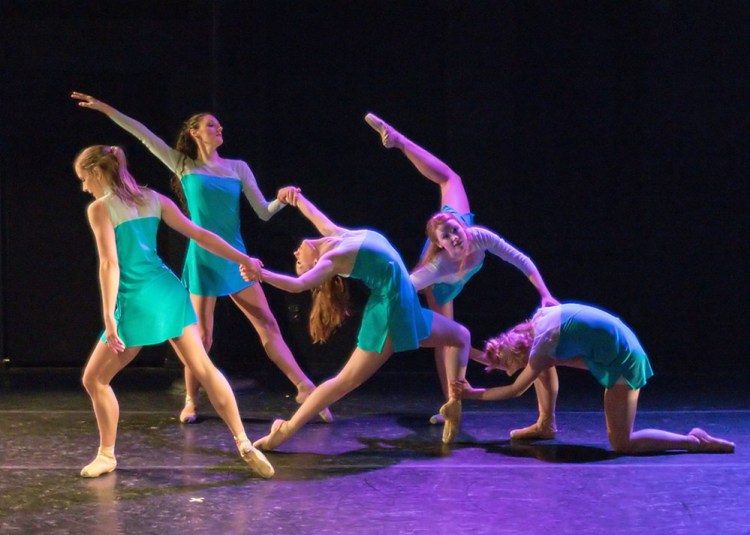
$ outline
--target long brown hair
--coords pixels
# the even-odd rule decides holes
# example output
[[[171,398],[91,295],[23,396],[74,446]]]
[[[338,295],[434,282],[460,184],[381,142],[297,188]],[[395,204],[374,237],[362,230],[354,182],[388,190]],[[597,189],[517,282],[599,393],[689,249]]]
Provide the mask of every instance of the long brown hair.
[[[349,314],[348,310],[349,304],[349,293],[348,288],[343,278],[339,276],[335,276],[313,290],[313,298],[309,321],[309,330],[313,343],[325,343],[333,333],[343,322]]]
[[[111,193],[119,198],[128,205],[142,205],[145,201],[142,189],[128,170],[126,157],[123,149],[118,146],[94,145],[85,148],[77,154],[74,160],[74,168],[79,168],[91,172],[98,167],[107,181],[111,189]]]
[[[171,178],[170,182],[171,188],[177,197],[185,213],[188,214],[187,200],[184,193],[181,182],[181,178],[188,158],[195,162],[198,158],[199,152],[198,146],[195,140],[190,134],[190,130],[197,129],[202,118],[209,114],[208,112],[194,113],[183,122],[177,136],[175,144],[175,149],[183,155],[180,159],[177,171]]]

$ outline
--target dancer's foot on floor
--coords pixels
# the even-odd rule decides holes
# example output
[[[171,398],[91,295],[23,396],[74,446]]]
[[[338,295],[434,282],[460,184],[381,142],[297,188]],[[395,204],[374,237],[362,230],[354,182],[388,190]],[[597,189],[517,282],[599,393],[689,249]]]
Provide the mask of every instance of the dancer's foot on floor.
[[[275,473],[275,470],[264,454],[251,443],[250,440],[244,440],[238,444],[239,452],[244,461],[257,473],[262,477],[267,479],[272,477]]]
[[[697,438],[700,442],[696,451],[702,453],[734,453],[735,449],[735,444],[732,442],[712,436],[702,429],[698,428],[693,428],[687,435]]]
[[[270,433],[254,442],[253,444],[257,449],[268,451],[275,449],[289,438],[288,422],[286,420],[278,419],[273,422]]]
[[[384,147],[388,148],[401,147],[401,134],[381,119],[372,113],[367,113],[364,118],[368,125],[372,127],[377,132],[380,134],[382,143]]]
[[[440,414],[444,419],[444,425],[442,437],[442,442],[446,444],[451,443],[459,433],[461,419],[462,403],[460,399],[450,398],[440,409]]]
[[[116,459],[112,456],[106,455],[100,452],[99,452],[93,461],[83,468],[80,473],[81,477],[88,478],[95,478],[107,473],[113,472],[116,468],[117,464]]]
[[[530,426],[520,429],[515,429],[510,432],[510,438],[513,440],[546,440],[554,438],[556,436],[557,428],[553,421],[546,420],[540,420]]]
[[[184,408],[182,410],[179,417],[179,421],[184,424],[192,424],[197,422],[197,402],[190,396],[186,396]]]

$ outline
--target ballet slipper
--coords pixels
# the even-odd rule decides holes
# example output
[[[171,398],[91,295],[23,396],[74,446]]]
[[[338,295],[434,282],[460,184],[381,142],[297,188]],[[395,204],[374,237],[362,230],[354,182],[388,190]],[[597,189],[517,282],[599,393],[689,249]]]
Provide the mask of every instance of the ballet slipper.
[[[86,478],[95,478],[107,473],[113,472],[116,468],[117,463],[114,457],[99,452],[93,461],[84,467],[80,472],[80,476]]]
[[[185,401],[185,405],[181,412],[179,416],[179,421],[184,424],[193,424],[197,422],[197,404],[193,398],[189,396],[186,396]]]
[[[429,423],[432,425],[437,425],[444,424],[444,420],[443,416],[439,413],[432,415],[429,419]]]
[[[444,419],[444,425],[442,437],[442,442],[447,444],[453,441],[457,435],[460,427],[462,403],[460,399],[450,398],[440,409],[440,414]]]
[[[550,420],[544,420],[540,419],[535,423],[525,428],[512,430],[509,437],[513,440],[545,440],[555,438],[557,430],[555,423]]]
[[[735,444],[732,442],[712,436],[702,429],[698,428],[694,428],[687,434],[690,436],[696,437],[700,442],[696,451],[702,453],[734,453],[735,449]]]
[[[296,402],[301,405],[309,396],[315,388],[313,384],[313,389],[308,389],[303,385],[301,389],[299,384],[297,385],[298,393],[295,399]],[[332,413],[328,407],[326,407],[317,414],[324,423],[333,423],[334,419]]]
[[[242,458],[251,468],[254,471],[262,477],[266,479],[270,478],[275,474],[275,470],[264,454],[253,446],[250,440],[244,440],[237,445]]]
[[[371,113],[367,113],[364,118],[367,124],[380,134],[382,143],[384,147],[389,148],[399,147],[401,143],[400,134],[392,127],[375,115]]]
[[[261,450],[270,451],[276,448],[289,438],[288,422],[286,420],[278,419],[273,422],[269,434],[259,439],[253,443],[253,446]]]

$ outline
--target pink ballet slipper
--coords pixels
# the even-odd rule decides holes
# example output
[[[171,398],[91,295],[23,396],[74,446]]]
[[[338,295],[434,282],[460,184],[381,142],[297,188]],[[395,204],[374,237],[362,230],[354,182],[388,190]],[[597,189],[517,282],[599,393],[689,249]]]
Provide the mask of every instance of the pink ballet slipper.
[[[401,135],[396,130],[374,114],[369,113],[365,115],[365,122],[380,134],[383,146],[387,148],[392,148],[400,146],[401,142]]]
[[[734,453],[735,449],[735,444],[732,442],[712,436],[702,429],[698,428],[693,428],[687,435],[695,437],[700,441],[697,451],[701,453]]]

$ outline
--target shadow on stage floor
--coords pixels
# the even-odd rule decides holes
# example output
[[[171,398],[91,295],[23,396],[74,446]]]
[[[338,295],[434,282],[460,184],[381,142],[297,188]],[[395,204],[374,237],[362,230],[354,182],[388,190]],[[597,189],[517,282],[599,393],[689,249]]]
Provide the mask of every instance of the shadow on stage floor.
[[[151,533],[160,535],[198,533],[362,534],[555,533],[750,533],[750,476],[748,384],[727,377],[655,378],[642,393],[636,428],[655,427],[685,432],[696,425],[738,444],[733,455],[689,454],[618,456],[609,451],[601,405],[601,389],[581,371],[561,377],[557,439],[533,443],[510,443],[508,430],[530,423],[535,417],[534,394],[502,403],[465,402],[462,433],[455,445],[440,444],[441,427],[428,424],[428,418],[441,403],[435,380],[431,375],[381,374],[333,407],[335,424],[311,423],[269,457],[276,469],[276,477],[265,481],[251,474],[238,457],[228,430],[204,401],[198,425],[180,425],[176,418],[181,405],[178,370],[150,368],[126,369],[113,383],[121,405],[117,472],[92,480],[78,478],[79,469],[94,456],[98,440],[92,412],[76,368],[10,369],[0,375],[0,533]],[[232,380],[248,434],[253,439],[265,434],[273,418],[290,416],[296,406],[288,387],[237,379]]]

